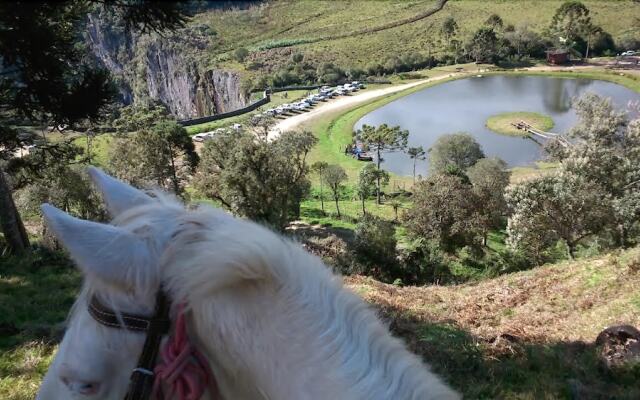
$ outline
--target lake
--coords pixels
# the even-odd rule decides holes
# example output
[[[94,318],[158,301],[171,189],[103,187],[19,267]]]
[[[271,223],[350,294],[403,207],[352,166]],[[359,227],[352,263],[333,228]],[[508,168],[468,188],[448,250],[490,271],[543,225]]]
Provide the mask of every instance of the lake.
[[[441,135],[458,132],[468,132],[480,143],[487,157],[499,157],[513,167],[530,165],[544,156],[541,147],[530,139],[500,135],[489,130],[484,124],[490,116],[506,112],[525,111],[543,113],[553,118],[555,125],[551,131],[561,133],[565,132],[575,125],[577,118],[571,107],[572,99],[586,92],[591,92],[611,98],[616,107],[627,108],[629,101],[640,101],[640,94],[617,84],[598,80],[559,78],[534,76],[507,76],[495,75],[456,80],[425,89],[394,101],[366,115],[356,123],[355,128],[359,129],[363,124],[374,125],[385,123],[392,126],[399,125],[410,132],[409,146],[422,146],[427,150]],[[384,168],[399,175],[412,175],[413,161],[404,153],[390,153],[384,155]],[[425,175],[428,171],[428,160],[419,163],[415,173]]]

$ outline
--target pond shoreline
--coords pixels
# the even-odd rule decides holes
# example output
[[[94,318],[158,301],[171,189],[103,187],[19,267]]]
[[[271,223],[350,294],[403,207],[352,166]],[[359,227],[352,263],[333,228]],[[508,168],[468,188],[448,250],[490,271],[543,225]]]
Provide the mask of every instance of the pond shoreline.
[[[446,83],[473,77],[479,75],[477,71],[461,73],[440,70],[439,72],[447,77],[434,81],[426,82],[404,90],[385,96],[373,99],[349,108],[317,116],[304,121],[296,127],[312,130],[321,141],[312,151],[309,159],[316,160],[323,159],[343,166],[352,177],[356,175],[362,164],[347,157],[340,157],[339,149],[351,141],[351,133],[355,125],[363,116],[392,102],[424,89],[436,87]],[[597,67],[582,68],[578,70],[567,69],[559,70],[555,68],[550,70],[545,67],[538,67],[534,70],[514,70],[482,71],[482,76],[536,76],[554,78],[588,79],[609,82],[620,85],[635,92],[640,94],[640,77],[637,78],[631,74],[620,72],[612,73]],[[408,180],[407,176],[393,173],[393,178],[399,181]],[[535,165],[533,162],[527,165]],[[517,168],[525,168],[521,166]]]

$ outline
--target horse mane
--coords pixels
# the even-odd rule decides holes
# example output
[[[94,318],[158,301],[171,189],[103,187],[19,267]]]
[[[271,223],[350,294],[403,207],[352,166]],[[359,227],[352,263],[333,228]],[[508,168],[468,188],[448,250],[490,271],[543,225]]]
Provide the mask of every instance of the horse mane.
[[[222,329],[229,320],[217,319],[212,311],[211,298],[217,290],[224,290],[226,284],[240,292],[245,284],[250,289],[272,287],[285,305],[285,319],[295,325],[285,329],[295,330],[299,335],[313,337],[314,350],[309,350],[307,364],[339,366],[335,373],[347,381],[351,391],[366,399],[387,399],[392,398],[413,399],[438,398],[439,393],[445,398],[452,393],[416,356],[408,352],[402,342],[388,333],[388,329],[362,299],[343,287],[342,279],[331,271],[319,258],[310,254],[297,244],[263,227],[248,221],[236,219],[225,213],[207,206],[201,206],[193,212],[186,213],[181,223],[181,229],[173,235],[172,243],[163,258],[173,296],[187,299],[191,308],[201,305],[199,326]],[[235,331],[231,325],[227,331]],[[388,385],[379,384],[387,380]],[[255,360],[257,366],[262,360]]]
[[[259,393],[267,393],[278,398],[287,394],[277,391],[287,387],[297,393],[315,393],[316,398],[338,397],[364,399],[458,399],[415,355],[408,352],[402,342],[389,334],[387,328],[363,300],[342,286],[342,278],[336,275],[318,258],[306,252],[301,246],[253,222],[236,218],[204,204],[189,210],[173,196],[155,191],[154,201],[126,210],[113,220],[112,225],[123,226],[145,239],[158,256],[156,265],[149,265],[132,274],[132,291],[123,295],[98,279],[87,279],[70,315],[76,315],[94,295],[116,312],[149,314],[154,308],[149,302],[162,283],[173,303],[185,303],[190,334],[210,361],[215,372],[224,375],[220,381],[254,382]],[[126,331],[120,331],[110,342],[126,339]],[[295,373],[301,382],[291,382],[290,373]],[[115,334],[99,326],[106,336]],[[323,380],[314,376],[321,370]]]

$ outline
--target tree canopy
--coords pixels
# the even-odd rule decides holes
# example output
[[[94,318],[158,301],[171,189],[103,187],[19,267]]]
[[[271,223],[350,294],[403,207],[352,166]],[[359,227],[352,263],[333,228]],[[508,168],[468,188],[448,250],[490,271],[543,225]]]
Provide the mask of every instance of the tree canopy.
[[[418,237],[433,241],[443,249],[451,251],[457,247],[469,244],[473,244],[482,231],[477,206],[477,201],[471,186],[458,176],[443,174],[435,174],[422,181],[418,182],[414,187],[413,204],[404,214],[403,220],[409,232]]]
[[[78,0],[62,2],[38,2],[0,3],[0,126],[0,157],[5,160],[11,160],[15,149],[33,143],[33,135],[21,133],[13,127],[18,121],[64,129],[83,121],[94,121],[100,118],[104,109],[114,98],[115,90],[106,71],[96,67],[86,55],[86,48],[78,41],[88,13],[95,7],[108,7],[103,2]],[[186,18],[181,5],[176,3],[145,1],[122,1],[109,2],[109,9],[119,13],[125,22],[132,28],[143,32],[151,30],[159,32],[174,29],[183,25]],[[25,250],[29,244],[5,174],[4,165],[0,165],[0,217],[4,235],[11,250],[18,252]],[[53,144],[41,147],[44,151],[59,152],[65,149]]]
[[[309,190],[310,183],[307,178],[308,168],[306,158],[309,151],[316,144],[316,139],[311,132],[285,132],[272,141],[260,140],[250,133],[244,131],[238,132],[226,131],[218,134],[212,139],[205,142],[201,155],[201,160],[193,182],[195,189],[204,196],[220,203],[235,214],[264,223],[281,230],[299,211],[299,203]]]
[[[376,152],[376,161],[377,169],[380,170],[383,159],[381,154],[385,152],[403,151],[407,148],[409,132],[406,130],[402,130],[400,126],[391,127],[386,124],[382,124],[376,127],[364,124],[356,133],[356,138],[369,148]],[[377,203],[381,204],[381,186],[380,177],[377,180]]]
[[[480,145],[473,137],[467,133],[457,133],[453,134],[441,136],[429,150],[429,160],[432,173],[442,172],[446,172],[449,168],[454,167],[462,171],[466,170],[478,161],[479,159],[484,158],[484,154]]]

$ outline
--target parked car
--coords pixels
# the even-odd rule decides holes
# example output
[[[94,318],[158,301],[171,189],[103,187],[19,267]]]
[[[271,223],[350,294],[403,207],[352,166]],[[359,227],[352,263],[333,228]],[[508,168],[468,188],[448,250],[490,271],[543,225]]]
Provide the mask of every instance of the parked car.
[[[350,84],[345,84],[344,87],[344,89],[350,92],[354,92],[358,90],[359,90],[359,88]]]
[[[192,138],[193,141],[199,142],[203,142],[207,136],[205,133],[197,133],[199,134],[195,134]]]
[[[193,136],[192,139],[197,142],[204,142],[205,140],[212,139],[214,136],[214,132],[209,132],[199,133]]]
[[[630,50],[624,52],[620,55],[625,56],[632,56],[638,53],[638,52]]]

